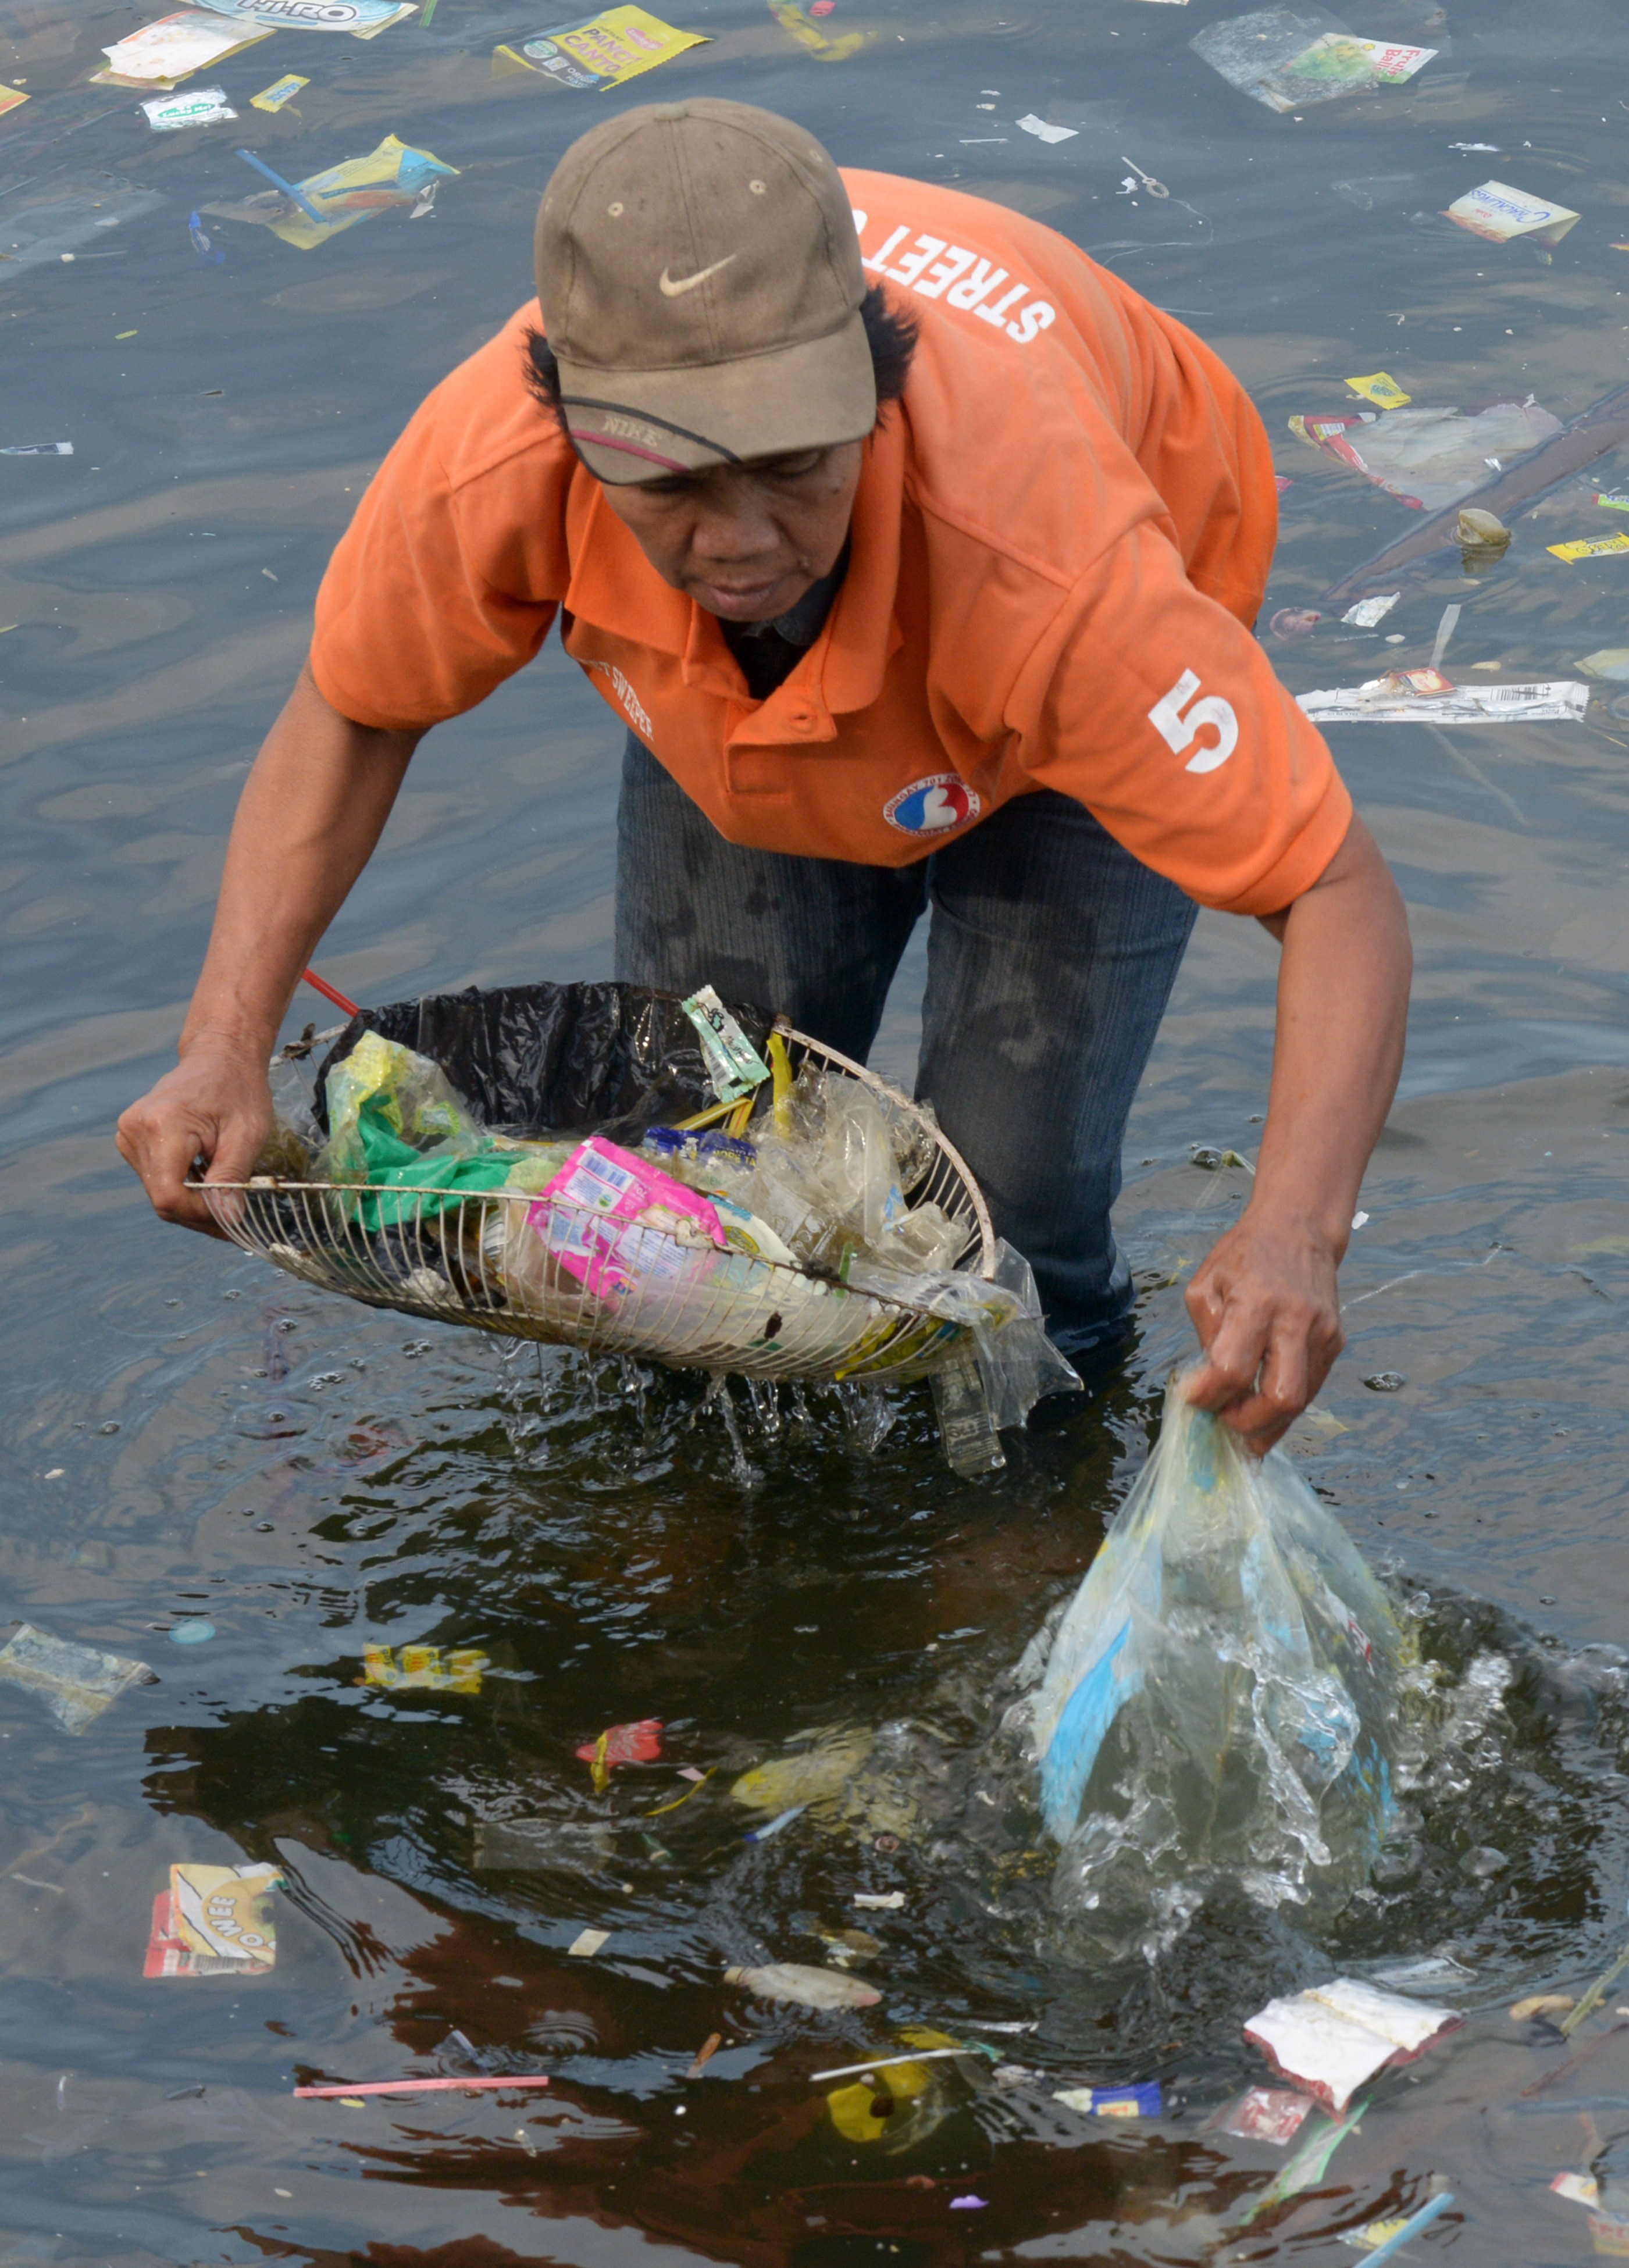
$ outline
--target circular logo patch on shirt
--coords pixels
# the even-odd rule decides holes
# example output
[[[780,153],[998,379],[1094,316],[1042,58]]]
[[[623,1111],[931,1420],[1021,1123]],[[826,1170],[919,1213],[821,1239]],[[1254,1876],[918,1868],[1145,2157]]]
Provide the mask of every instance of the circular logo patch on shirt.
[[[982,808],[980,797],[956,774],[948,771],[915,782],[889,799],[883,808],[884,820],[896,829],[916,836],[947,832],[978,817]]]

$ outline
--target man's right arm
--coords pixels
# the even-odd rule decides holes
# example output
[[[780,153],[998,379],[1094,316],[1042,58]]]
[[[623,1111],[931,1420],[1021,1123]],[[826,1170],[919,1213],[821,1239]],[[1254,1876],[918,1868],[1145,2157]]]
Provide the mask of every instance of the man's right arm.
[[[203,1199],[184,1189],[197,1159],[206,1161],[208,1180],[247,1180],[265,1140],[272,1114],[266,1068],[288,1003],[310,956],[378,843],[421,733],[364,727],[343,715],[320,693],[307,666],[262,746],[245,786],[234,820],[209,950],[179,1042],[179,1064],[121,1117],[116,1141],[163,1219],[216,1234]]]

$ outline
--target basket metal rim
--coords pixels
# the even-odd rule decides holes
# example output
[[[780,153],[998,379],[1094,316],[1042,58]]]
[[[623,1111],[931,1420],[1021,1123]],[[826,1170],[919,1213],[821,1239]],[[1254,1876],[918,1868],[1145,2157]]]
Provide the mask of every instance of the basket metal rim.
[[[284,1179],[279,1176],[257,1176],[247,1181],[189,1181],[183,1186],[208,1200],[213,1196],[238,1194],[260,1198],[313,1194],[390,1199],[420,1195],[442,1198],[448,1211],[462,1204],[502,1202],[532,1206],[546,1204],[552,1211],[577,1214],[590,1221],[601,1219],[600,1213],[562,1198],[546,1198],[541,1191],[505,1189],[461,1190],[440,1184],[413,1184]],[[851,1285],[799,1263],[779,1261],[765,1254],[734,1251],[731,1256],[754,1270],[769,1270],[800,1281],[827,1284],[833,1291],[848,1292],[920,1322],[936,1311],[895,1294]],[[247,1248],[264,1251],[259,1244]]]

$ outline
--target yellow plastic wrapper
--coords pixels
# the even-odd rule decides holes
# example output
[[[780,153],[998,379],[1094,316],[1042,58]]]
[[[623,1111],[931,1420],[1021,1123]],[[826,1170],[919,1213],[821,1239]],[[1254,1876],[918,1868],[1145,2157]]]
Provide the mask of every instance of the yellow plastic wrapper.
[[[698,44],[708,43],[705,36],[676,29],[638,5],[608,8],[586,20],[496,48],[493,60],[494,76],[522,71],[541,73],[572,88],[618,86]]]
[[[474,1693],[481,1690],[482,1675],[489,1659],[476,1648],[442,1649],[430,1645],[402,1646],[399,1658],[389,1646],[373,1646],[365,1649],[365,1683],[390,1689],[431,1690]]]
[[[315,248],[343,231],[394,207],[418,205],[443,178],[455,177],[458,172],[427,151],[407,145],[392,133],[366,156],[346,160],[292,186],[297,195],[277,188],[242,201],[210,203],[203,210],[212,216],[266,225],[284,242],[302,250]]]

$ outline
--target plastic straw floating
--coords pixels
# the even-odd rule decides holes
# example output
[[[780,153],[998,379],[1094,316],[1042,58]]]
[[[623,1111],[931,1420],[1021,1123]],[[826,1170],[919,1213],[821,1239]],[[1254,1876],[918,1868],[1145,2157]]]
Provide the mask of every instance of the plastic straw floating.
[[[291,2092],[296,2098],[341,2098],[375,2095],[401,2095],[439,2091],[467,2091],[546,2088],[550,2084],[548,2076],[507,2075],[504,2076],[461,2076],[296,2087]]]

